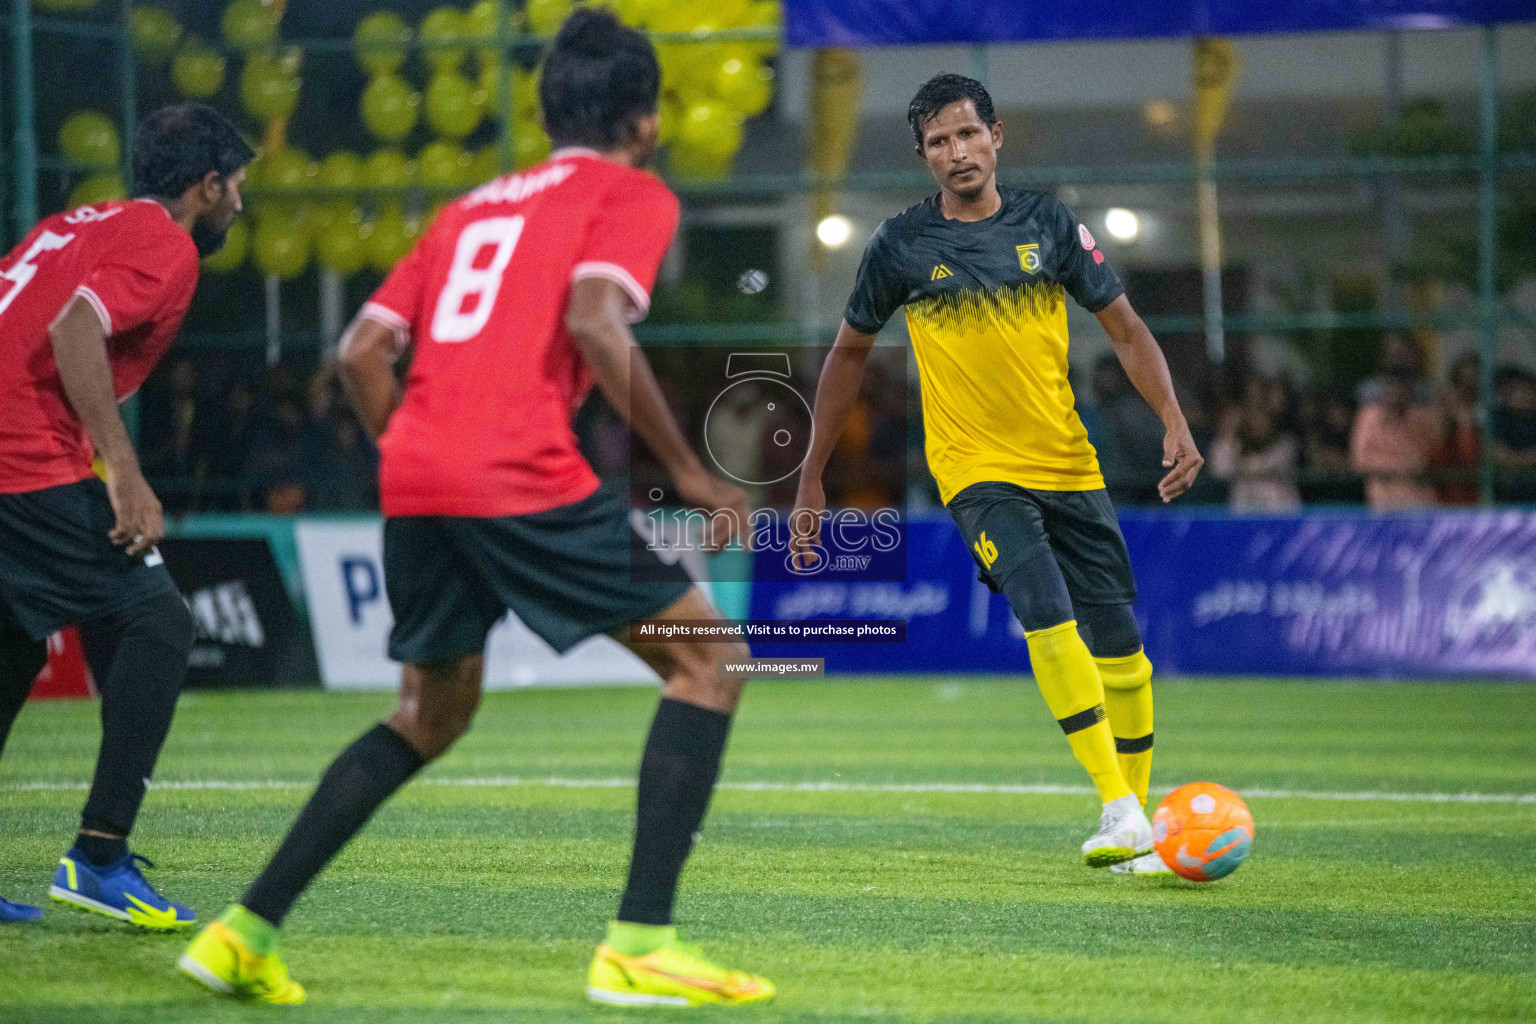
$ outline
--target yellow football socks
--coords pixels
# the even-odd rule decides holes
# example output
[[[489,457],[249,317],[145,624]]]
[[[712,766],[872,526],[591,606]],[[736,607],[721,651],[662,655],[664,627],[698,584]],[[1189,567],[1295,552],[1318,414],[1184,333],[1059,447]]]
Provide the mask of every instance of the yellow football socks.
[[[1026,633],[1033,671],[1045,702],[1065,733],[1075,755],[1092,779],[1103,803],[1132,794],[1116,758],[1114,738],[1106,718],[1105,689],[1095,662],[1078,632],[1075,619],[1055,626]]]
[[[1115,658],[1095,658],[1104,687],[1105,706],[1121,770],[1127,783],[1144,806],[1147,801],[1153,752],[1153,702],[1151,680],[1153,666],[1142,650],[1132,655]]]

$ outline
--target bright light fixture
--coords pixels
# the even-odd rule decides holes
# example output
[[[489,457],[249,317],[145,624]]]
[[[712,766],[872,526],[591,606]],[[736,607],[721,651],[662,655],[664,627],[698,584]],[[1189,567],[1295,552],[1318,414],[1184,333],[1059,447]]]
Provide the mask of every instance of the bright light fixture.
[[[1139,232],[1139,221],[1137,215],[1128,209],[1120,208],[1110,208],[1105,215],[1105,227],[1109,234],[1117,240],[1127,242],[1134,240]]]
[[[834,249],[842,247],[850,240],[852,233],[852,224],[847,218],[839,214],[834,214],[821,219],[816,228],[817,239],[825,246]]]

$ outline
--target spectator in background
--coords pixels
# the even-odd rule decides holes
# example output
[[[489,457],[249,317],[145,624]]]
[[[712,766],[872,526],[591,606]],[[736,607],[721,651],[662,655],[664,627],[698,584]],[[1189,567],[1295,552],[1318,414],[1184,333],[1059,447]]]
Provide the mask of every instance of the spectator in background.
[[[1480,360],[1476,353],[1469,353],[1457,359],[1451,369],[1447,388],[1441,398],[1436,411],[1441,431],[1438,455],[1434,462],[1435,468],[1447,470],[1447,477],[1437,486],[1440,502],[1446,505],[1476,505],[1480,498],[1477,471],[1481,465],[1479,415],[1479,384]]]
[[[1515,368],[1502,368],[1499,373],[1496,391],[1496,401],[1490,422],[1491,434],[1490,460],[1500,472],[1499,500],[1525,503],[1536,501],[1536,376],[1527,371]]]
[[[299,462],[299,443],[304,430],[304,415],[292,394],[280,393],[272,397],[270,410],[261,420],[253,436],[250,466],[252,478],[258,497],[259,510],[274,514],[295,514],[304,510],[305,503],[303,475]]]
[[[1093,384],[1102,431],[1099,459],[1106,486],[1114,504],[1158,504],[1157,485],[1164,471],[1162,464],[1165,430],[1157,416],[1133,388],[1117,358],[1112,354],[1105,354],[1095,364]]]
[[[1274,411],[1261,395],[1250,395],[1240,410],[1232,410],[1226,418],[1211,449],[1211,465],[1215,475],[1230,482],[1230,504],[1233,509],[1245,511],[1288,511],[1298,509],[1302,501],[1295,481],[1301,445],[1293,432],[1281,430]]]
[[[1383,337],[1378,359],[1378,371],[1360,383],[1356,391],[1357,404],[1361,407],[1377,404],[1389,380],[1395,377],[1411,380],[1412,405],[1430,405],[1433,400],[1433,393],[1426,375],[1423,353],[1414,341],[1397,332],[1388,332]]]
[[[1421,481],[1422,474],[1429,465],[1437,447],[1436,429],[1430,411],[1414,404],[1416,378],[1410,373],[1402,371],[1386,375],[1377,401],[1362,408],[1356,418],[1351,439],[1351,462],[1355,470],[1366,475],[1365,493],[1369,507],[1379,510],[1434,506],[1437,500],[1435,490]]]
[[[206,458],[206,508],[219,511],[250,511],[251,503],[249,472],[253,441],[256,430],[255,395],[251,385],[243,380],[236,380],[225,398],[209,440]]]
[[[306,510],[320,512],[364,511],[377,509],[377,454],[351,413],[337,402],[336,385],[333,367],[324,367],[313,375],[307,388],[309,419],[299,439],[296,457]]]
[[[167,383],[146,388],[141,405],[141,462],[145,475],[154,479],[165,501],[167,511],[184,514],[195,509],[200,499],[204,452],[210,434],[207,404],[199,394],[197,366],[191,359],[182,357],[170,365]]]

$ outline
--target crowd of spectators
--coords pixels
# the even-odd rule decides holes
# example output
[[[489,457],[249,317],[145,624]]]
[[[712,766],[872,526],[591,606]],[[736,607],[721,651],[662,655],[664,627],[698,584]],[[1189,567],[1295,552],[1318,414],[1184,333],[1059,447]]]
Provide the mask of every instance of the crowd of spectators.
[[[1427,374],[1419,349],[1404,337],[1388,333],[1383,340],[1375,371],[1351,390],[1298,389],[1282,377],[1252,373],[1213,397],[1190,381],[1177,383],[1180,399],[1208,466],[1188,502],[1225,503],[1237,511],[1289,511],[1306,504],[1362,502],[1379,509],[1478,504],[1484,444],[1499,502],[1536,503],[1536,373],[1514,366],[1497,367],[1485,440],[1476,354],[1456,359],[1442,381]],[[215,359],[184,357],[173,361],[146,386],[139,404],[141,461],[170,512],[348,512],[377,510],[377,452],[345,402],[333,369],[323,365],[304,375],[285,364],[254,373]],[[898,367],[876,367],[827,475],[830,500],[844,506],[924,505],[936,499],[922,466],[920,413]],[[1088,388],[1079,390],[1079,412],[1099,457],[1111,495],[1121,505],[1156,505],[1164,427],[1134,389],[1112,354],[1093,365]],[[626,473],[632,453],[627,429],[595,402],[576,425],[588,457],[605,476]],[[753,490],[757,504],[786,504],[793,500],[794,479]],[[662,375],[663,388],[691,430],[695,416],[684,389]],[[731,436],[746,440],[760,434],[744,427]]]
[[[144,388],[139,405],[139,444],[143,469],[169,512],[264,512],[277,514],[377,510],[377,452],[344,400],[332,367],[320,367],[305,379],[283,363],[258,375],[242,373],[238,366],[184,357],[174,361]]]
[[[1207,456],[1209,473],[1191,497],[1196,501],[1223,500],[1236,510],[1287,511],[1312,503],[1363,502],[1378,510],[1478,504],[1480,497],[1484,436],[1479,398],[1480,363],[1475,353],[1457,358],[1441,383],[1426,374],[1419,349],[1402,335],[1389,334],[1383,339],[1377,370],[1351,390],[1299,391],[1281,377],[1250,374],[1208,418],[1197,395],[1181,396],[1198,445]],[[1109,488],[1119,504],[1154,504],[1160,467],[1163,426],[1137,395],[1112,354],[1094,366],[1091,407],[1083,412],[1084,423],[1098,450]],[[1536,501],[1536,374],[1514,365],[1496,368],[1487,442],[1496,500],[1521,503]]]

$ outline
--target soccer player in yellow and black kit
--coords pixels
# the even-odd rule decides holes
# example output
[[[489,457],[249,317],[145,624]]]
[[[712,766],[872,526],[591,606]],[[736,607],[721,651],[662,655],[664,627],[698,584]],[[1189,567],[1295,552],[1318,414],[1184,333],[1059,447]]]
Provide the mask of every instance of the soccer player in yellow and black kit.
[[[814,440],[799,483],[796,534],[815,535],[825,504],[822,470],[855,405],[865,362],[878,330],[903,305],[920,373],[928,464],[986,583],[1006,597],[1024,627],[1034,673],[1048,706],[1104,803],[1100,827],[1081,847],[1087,865],[1141,873],[1163,872],[1144,810],[1152,758],[1152,673],[1131,608],[1136,596],[1125,544],[1068,382],[1066,295],[1098,316],[1132,382],[1165,423],[1163,501],[1186,492],[1202,464],[1173,389],[1164,356],[1088,229],[1052,193],[998,187],[995,164],[1004,133],[986,89],[976,80],[946,73],[923,84],[908,109],[917,148],[940,186],[940,193],[885,221],[870,240],[834,347],[823,368],[814,411]]]

